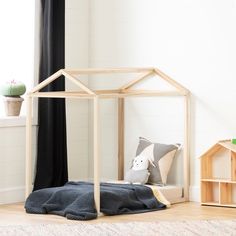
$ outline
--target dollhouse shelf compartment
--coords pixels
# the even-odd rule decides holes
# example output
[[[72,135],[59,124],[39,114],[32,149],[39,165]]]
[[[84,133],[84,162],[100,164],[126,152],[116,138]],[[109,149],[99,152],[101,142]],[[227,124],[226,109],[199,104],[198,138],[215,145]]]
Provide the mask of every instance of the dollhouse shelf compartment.
[[[230,140],[223,140],[218,142],[209,149],[200,157],[201,161],[201,204],[204,205],[234,207],[236,208],[236,145],[232,144]],[[217,161],[219,165],[223,165],[217,167]],[[217,169],[219,173],[215,173]]]

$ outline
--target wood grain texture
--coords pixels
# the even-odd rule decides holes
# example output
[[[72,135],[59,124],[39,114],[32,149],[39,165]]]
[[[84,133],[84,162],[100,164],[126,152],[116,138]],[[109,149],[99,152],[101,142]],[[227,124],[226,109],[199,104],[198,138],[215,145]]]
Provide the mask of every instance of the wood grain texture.
[[[25,197],[26,199],[31,192],[32,190],[32,149],[32,99],[30,96],[26,96],[27,115],[26,118],[26,143],[25,168]]]
[[[219,144],[227,149],[231,150],[232,152],[236,152],[236,145],[231,143],[231,140],[222,140],[218,142]]]
[[[62,91],[52,92],[40,92],[30,93],[28,94],[32,97],[43,97],[48,98],[46,97],[55,98],[68,98],[87,99],[93,99],[96,95],[97,94],[99,98],[106,99],[115,98],[136,97],[147,97],[168,96],[183,96],[177,91],[168,91],[148,90],[133,90],[131,91],[129,90],[121,92],[118,90],[94,90],[94,94],[89,94],[86,92],[80,91],[76,92],[72,92],[66,91],[67,92]]]
[[[35,86],[30,92],[33,93],[38,91],[46,86],[58,78],[62,75],[62,70],[63,69],[59,70],[46,79],[42,82]]]
[[[155,68],[148,68],[144,67],[146,68],[93,68],[75,69],[65,69],[65,71],[70,73],[71,74],[107,74],[124,73],[140,73],[152,71]]]
[[[236,153],[232,151],[231,152],[231,180],[236,181]]]
[[[190,96],[188,95],[187,94],[184,98],[184,142],[183,159],[184,185],[184,197],[186,200],[187,202],[189,199],[189,189],[190,175],[189,171],[190,167],[189,157],[190,151]]]
[[[93,107],[93,116],[94,120],[93,125],[93,149],[94,173],[94,196],[95,206],[98,213],[99,215],[100,211],[100,149],[99,138],[100,140],[99,133],[99,101],[97,97],[94,98]]]
[[[68,72],[67,72],[63,70],[62,69],[62,74],[68,79],[75,84],[84,91],[88,93],[88,94],[95,95],[95,93],[91,90],[83,83],[75,77]]]
[[[97,95],[89,94],[88,94],[84,92],[66,92],[60,91],[62,92],[36,92],[32,94],[29,95],[33,97],[50,98],[67,98],[84,99],[92,99]]]
[[[230,140],[221,140],[216,143],[201,156],[201,201],[203,205],[223,206],[236,208],[236,202],[233,196],[234,188],[236,188],[236,158],[235,147],[236,145],[232,144]],[[231,155],[230,162],[231,166],[229,170],[232,173],[229,173],[230,178],[220,178],[220,176],[217,178],[213,178],[213,162],[215,161],[214,156],[217,152],[222,149],[229,150],[227,155]],[[215,197],[217,191],[216,187],[218,190],[217,196],[219,199],[219,201],[215,201],[214,197]],[[222,158],[226,158],[223,155]]]
[[[89,224],[105,222],[110,223],[118,222],[139,221],[150,221],[169,220],[173,221],[180,220],[199,220],[222,219],[235,219],[235,209],[231,208],[223,208],[208,206],[202,206],[198,203],[193,203],[190,202],[186,203],[182,203],[173,205],[169,208],[165,210],[146,213],[140,214],[120,215],[114,216],[102,216],[95,220],[82,222]],[[80,222],[76,221],[68,220],[63,217],[54,215],[48,215],[26,214],[24,208],[24,203],[17,203],[19,204],[4,205],[0,205],[0,223],[8,225],[11,224],[73,224],[77,224]]]
[[[134,97],[150,97],[167,96],[183,96],[177,91],[157,91],[153,90],[147,91],[149,90],[134,90],[132,91],[126,90],[119,93],[109,93],[97,95],[100,97],[98,98],[117,98]]]
[[[203,154],[198,158],[202,158],[206,156],[212,156],[221,149],[222,149],[222,146],[218,143],[215,144],[210,148]]]
[[[183,95],[187,95],[189,94],[189,90],[174,80],[167,75],[157,68],[154,69],[154,70],[156,73],[158,75],[167,82],[174,87],[179,91],[183,93]]]
[[[124,98],[119,98],[118,101],[118,180],[123,180],[124,178],[124,144],[125,140],[124,139],[125,121],[125,116],[124,112],[125,112],[124,106],[125,100],[124,102]]]
[[[230,183],[220,183],[220,204],[232,204],[232,184]]]
[[[213,202],[213,183],[211,182],[202,182],[201,185],[201,201],[202,203],[209,202]]]

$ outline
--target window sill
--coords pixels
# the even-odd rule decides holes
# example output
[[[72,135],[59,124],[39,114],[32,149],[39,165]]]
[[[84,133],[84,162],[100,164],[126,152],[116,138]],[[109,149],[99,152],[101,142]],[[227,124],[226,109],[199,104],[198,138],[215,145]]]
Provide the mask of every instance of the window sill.
[[[26,124],[26,116],[8,116],[10,117],[4,116],[0,116],[0,128],[7,127],[24,127]],[[33,119],[32,125],[37,125],[36,119]]]

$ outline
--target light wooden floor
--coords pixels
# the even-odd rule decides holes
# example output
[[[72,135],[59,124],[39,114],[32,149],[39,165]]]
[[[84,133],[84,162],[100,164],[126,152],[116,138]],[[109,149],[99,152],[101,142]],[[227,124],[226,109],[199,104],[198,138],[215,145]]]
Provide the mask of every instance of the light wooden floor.
[[[182,203],[180,204],[176,204],[171,206],[171,208],[165,210],[147,213],[139,214],[126,215],[112,216],[103,216],[95,220],[87,221],[88,223],[109,222],[148,221],[167,220],[186,220],[209,219],[235,219],[236,215],[236,208],[211,207],[205,206],[200,206],[200,204],[194,203]],[[18,204],[4,205],[0,205],[0,225],[9,224],[33,224],[56,223],[56,224],[71,223],[73,224],[79,221],[74,221],[68,220],[63,217],[52,215],[46,215],[26,214],[24,210],[23,203]]]

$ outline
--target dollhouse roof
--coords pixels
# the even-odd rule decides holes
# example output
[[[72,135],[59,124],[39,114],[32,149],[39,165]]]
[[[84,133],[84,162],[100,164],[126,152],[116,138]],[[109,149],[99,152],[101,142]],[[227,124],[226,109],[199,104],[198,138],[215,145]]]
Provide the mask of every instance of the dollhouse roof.
[[[236,145],[231,143],[231,140],[221,140],[216,143],[202,155],[201,154],[200,158],[208,157],[213,155],[222,149],[222,148],[225,149],[235,152],[236,152]]]

